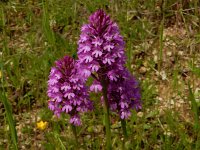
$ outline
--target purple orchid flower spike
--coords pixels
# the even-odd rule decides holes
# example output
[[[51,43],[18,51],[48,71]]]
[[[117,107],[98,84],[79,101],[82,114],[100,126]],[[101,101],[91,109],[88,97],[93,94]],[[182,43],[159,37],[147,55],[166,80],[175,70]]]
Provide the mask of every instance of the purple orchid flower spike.
[[[81,112],[86,112],[93,109],[93,105],[91,101],[89,99],[88,90],[86,86],[85,85],[85,80],[84,80],[78,75],[77,71],[76,62],[71,57],[67,56],[65,56],[65,57],[55,62],[55,67],[52,67],[51,70],[49,77],[48,84],[48,89],[47,93],[50,99],[48,103],[49,109],[53,111],[55,115],[59,117],[61,113],[66,113],[70,115],[70,123],[76,126],[82,125],[81,124],[81,122],[79,114]]]
[[[108,100],[110,105],[110,109],[113,111],[118,113],[121,119],[125,119],[129,118],[131,114],[130,110],[132,109],[139,110],[142,108],[141,105],[141,97],[139,85],[137,80],[125,69],[119,76],[118,80],[110,82],[108,89]]]
[[[80,64],[83,76],[88,77],[93,73],[96,72],[98,73],[99,77],[108,78],[112,80],[114,80],[115,76],[117,76],[115,73],[115,69],[122,69],[124,64],[125,64],[124,43],[122,36],[120,35],[118,27],[116,23],[112,22],[109,16],[105,14],[103,10],[99,10],[90,16],[89,20],[89,24],[82,25],[80,39],[78,43],[79,44],[78,51],[79,64]],[[100,76],[101,72],[104,72],[104,76],[103,74]]]

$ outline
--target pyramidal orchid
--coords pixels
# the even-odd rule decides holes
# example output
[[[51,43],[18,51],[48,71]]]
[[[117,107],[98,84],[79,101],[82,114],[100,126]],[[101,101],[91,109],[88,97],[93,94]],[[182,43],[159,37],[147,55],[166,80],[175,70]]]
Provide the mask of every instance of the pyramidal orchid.
[[[86,112],[93,109],[93,104],[89,99],[88,92],[102,92],[102,98],[101,98],[103,106],[105,118],[106,136],[106,141],[107,149],[111,149],[111,140],[110,119],[109,115],[110,111],[116,112],[119,116],[121,120],[124,136],[127,137],[125,119],[129,118],[133,109],[137,110],[141,109],[141,99],[140,90],[138,82],[125,67],[126,58],[125,55],[125,43],[122,36],[120,34],[117,24],[111,20],[109,16],[102,10],[98,10],[89,17],[89,23],[82,26],[80,38],[78,42],[78,59],[76,62],[72,57],[67,56],[55,62],[55,66],[51,68],[48,83],[48,89],[47,93],[50,99],[48,103],[49,109],[53,111],[55,115],[60,116],[61,113],[66,113],[70,115],[70,123],[76,126],[81,125],[80,114],[82,112]],[[85,85],[86,81],[91,75],[94,79],[92,84],[89,89]]]
[[[88,91],[86,86],[85,85],[85,80],[84,80],[78,75],[77,71],[76,62],[71,57],[67,56],[65,56],[65,57],[55,62],[55,66],[51,68],[51,71],[49,76],[48,85],[48,89],[47,94],[50,99],[48,103],[48,105],[49,109],[53,111],[55,115],[59,117],[61,113],[66,113],[70,115],[70,123],[76,126],[82,125],[81,124],[81,122],[79,114],[81,112],[87,112],[88,110],[92,110],[93,106],[92,102],[89,99]]]
[[[78,42],[78,59],[79,69],[82,75],[86,78],[91,75],[94,77],[94,81],[90,88],[91,91],[98,92],[103,90],[103,84],[106,84],[107,88],[108,105],[112,111],[116,111],[120,115],[121,119],[126,119],[131,115],[130,110],[135,109],[137,110],[141,108],[140,92],[137,80],[131,75],[125,67],[125,54],[124,50],[125,44],[121,35],[120,34],[119,29],[116,23],[111,20],[109,16],[105,14],[104,10],[98,10],[92,14],[89,18],[89,24],[82,25],[80,38]]]
[[[124,43],[123,39],[119,32],[119,29],[116,23],[113,22],[108,15],[105,14],[103,10],[99,10],[92,14],[89,18],[89,24],[82,25],[80,38],[78,44],[78,53],[79,63],[81,67],[82,75],[86,77],[86,78],[90,76],[94,72],[98,73],[98,77],[101,81],[102,78],[112,80],[116,80],[118,76],[118,71],[123,69],[124,63],[125,65]]]
[[[103,95],[102,100],[104,108],[105,120],[106,125],[107,149],[111,149],[110,121],[109,116],[109,110],[111,110],[118,113],[123,122],[125,118],[126,120],[131,114],[131,109],[141,109],[140,92],[137,80],[131,75],[125,67],[125,63],[126,59],[124,50],[125,44],[121,35],[120,34],[119,29],[116,23],[111,20],[109,16],[105,14],[104,10],[98,10],[89,17],[89,23],[82,26],[80,38],[78,42],[78,64],[80,73],[86,79],[91,75],[94,79],[94,83],[90,86],[90,90],[96,92],[102,91]],[[124,127],[124,123],[122,123],[123,128]]]
[[[127,69],[124,69],[123,72],[122,71],[120,75],[119,73],[119,79],[118,77],[117,81],[111,81],[109,85],[108,86],[108,100],[110,105],[110,109],[118,113],[121,119],[125,119],[129,118],[131,114],[130,110],[133,109],[137,110],[141,109],[141,98],[139,85],[137,80],[129,73]]]

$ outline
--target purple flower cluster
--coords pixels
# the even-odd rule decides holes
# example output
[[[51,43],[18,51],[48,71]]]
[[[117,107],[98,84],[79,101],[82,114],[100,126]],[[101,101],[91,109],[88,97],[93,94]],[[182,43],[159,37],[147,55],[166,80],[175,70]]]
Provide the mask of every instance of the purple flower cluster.
[[[65,57],[55,62],[55,67],[52,67],[51,70],[49,77],[48,84],[48,89],[47,93],[50,99],[48,103],[48,105],[49,109],[53,111],[55,115],[60,116],[60,115],[63,111],[71,116],[70,121],[70,123],[76,125],[76,126],[81,124],[80,115],[79,117],[79,112],[85,112],[89,110],[92,110],[93,106],[92,102],[89,99],[88,90],[86,86],[85,85],[85,80],[80,77],[77,70],[76,63],[71,57],[67,56],[65,56]]]
[[[141,105],[141,98],[139,85],[136,79],[125,69],[119,76],[118,80],[116,81],[111,81],[108,87],[108,99],[110,106],[110,108],[111,110],[116,112],[120,115],[121,119],[127,119],[131,114],[130,110],[133,109],[138,110],[142,108]]]
[[[92,74],[91,73],[97,72],[99,76],[99,78],[103,78],[107,77],[111,80],[116,80],[118,75],[116,70],[122,70],[125,63],[124,44],[125,44],[122,37],[119,32],[119,29],[116,23],[112,22],[109,16],[108,16],[101,10],[99,10],[90,16],[89,20],[89,24],[82,25],[80,39],[78,43],[78,53],[79,63],[81,67],[81,71],[83,76],[88,77]]]
[[[121,118],[124,119],[128,118],[130,115],[130,109],[141,109],[140,92],[139,88],[138,83],[134,77],[125,69],[125,59],[124,46],[125,44],[122,37],[119,32],[119,29],[116,23],[111,20],[109,16],[105,14],[103,10],[99,10],[92,14],[89,18],[89,24],[82,25],[80,38],[78,44],[79,44],[78,51],[78,62],[80,73],[87,79],[91,75],[95,78],[94,82],[90,87],[90,91],[96,92],[101,91],[105,82],[108,87],[107,95],[109,104],[112,111],[118,112]]]
[[[137,81],[129,72],[125,67],[125,63],[126,59],[124,50],[125,44],[121,35],[120,34],[117,24],[111,20],[109,16],[105,14],[103,10],[98,10],[89,17],[89,24],[82,25],[80,38],[78,42],[78,60],[76,61],[72,58],[67,56],[55,62],[55,67],[52,67],[49,77],[48,84],[48,95],[50,99],[48,103],[49,109],[53,111],[55,115],[59,116],[63,112],[70,115],[70,123],[77,126],[81,124],[79,112],[86,112],[93,109],[93,104],[89,99],[88,90],[85,84],[86,81],[89,76],[95,77],[93,83],[90,87],[90,91],[97,92],[108,90],[106,91],[109,107],[112,111],[117,112],[122,119],[127,119],[131,114],[130,110],[133,109],[137,110],[141,108],[141,102],[140,89]]]

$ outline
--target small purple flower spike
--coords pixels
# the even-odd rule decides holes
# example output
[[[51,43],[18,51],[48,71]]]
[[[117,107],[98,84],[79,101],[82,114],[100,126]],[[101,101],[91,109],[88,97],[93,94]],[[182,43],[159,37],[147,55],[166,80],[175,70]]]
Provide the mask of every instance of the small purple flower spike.
[[[53,111],[55,115],[59,117],[61,113],[66,113],[70,115],[71,116],[70,121],[73,125],[77,126],[81,125],[81,121],[80,119],[79,112],[86,112],[93,109],[93,105],[91,101],[89,99],[88,90],[86,86],[85,85],[85,80],[84,80],[78,75],[77,71],[76,62],[71,58],[72,57],[66,56],[65,57],[55,62],[55,67],[52,67],[51,70],[49,77],[48,84],[48,89],[47,94],[50,99],[48,103],[48,105],[49,109]]]
[[[113,111],[117,112],[120,115],[121,119],[127,119],[131,114],[130,110],[133,109],[138,110],[142,108],[141,105],[141,98],[139,85],[137,80],[125,69],[121,74],[118,80],[116,81],[110,82],[108,89],[108,100],[110,105],[110,109]]]

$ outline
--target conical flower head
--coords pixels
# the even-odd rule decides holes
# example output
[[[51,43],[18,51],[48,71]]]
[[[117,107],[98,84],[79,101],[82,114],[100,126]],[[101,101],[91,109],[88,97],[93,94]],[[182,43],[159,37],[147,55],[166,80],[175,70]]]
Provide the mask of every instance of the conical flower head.
[[[51,70],[49,77],[48,84],[48,89],[47,93],[50,99],[48,103],[49,107],[49,109],[53,111],[55,115],[60,116],[61,112],[66,113],[70,115],[71,117],[69,122],[75,125],[80,125],[81,123],[80,119],[79,112],[85,112],[92,109],[93,107],[92,103],[89,99],[89,94],[88,96],[87,88],[85,85],[85,81],[78,75],[77,71],[76,62],[71,57],[67,56],[65,56],[65,57],[55,62],[55,67],[52,67]]]
[[[130,110],[132,109],[139,110],[142,108],[141,105],[141,98],[139,84],[137,80],[130,74],[128,70],[124,69],[124,71],[119,75],[119,79],[116,81],[110,82],[109,86],[108,87],[108,98],[111,110],[118,113],[119,114],[121,119],[127,119],[131,114]]]
[[[104,11],[100,10],[98,10],[89,17],[89,24],[82,25],[80,38],[78,43],[79,45],[78,49],[78,53],[79,63],[81,67],[81,71],[82,75],[86,77],[86,78],[95,72],[100,76],[104,73],[104,77],[111,79],[108,73],[111,73],[111,71],[113,76],[117,76],[115,72],[116,69],[122,69],[125,63],[124,44],[123,38],[122,37],[119,32],[119,30],[117,24],[112,21],[108,15],[106,15]]]

